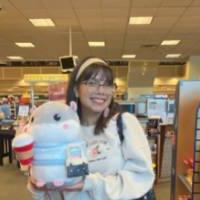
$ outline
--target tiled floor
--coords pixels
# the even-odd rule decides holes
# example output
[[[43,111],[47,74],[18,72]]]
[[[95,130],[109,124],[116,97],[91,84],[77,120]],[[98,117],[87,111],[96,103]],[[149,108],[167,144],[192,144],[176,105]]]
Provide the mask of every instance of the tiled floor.
[[[31,198],[27,190],[26,189],[26,181],[27,177],[23,175],[23,173],[17,168],[15,164],[6,164],[2,167],[0,167],[0,200],[30,200]],[[170,185],[169,181],[164,183],[160,183],[155,186],[155,189],[157,200],[169,200],[170,198]]]
[[[13,164],[7,164],[2,167],[0,167],[0,200],[30,200],[31,198],[27,190],[26,189],[26,181],[27,177],[23,175],[23,173]]]
[[[155,191],[157,200],[170,200],[170,182],[161,182],[163,183],[158,183],[155,187]]]

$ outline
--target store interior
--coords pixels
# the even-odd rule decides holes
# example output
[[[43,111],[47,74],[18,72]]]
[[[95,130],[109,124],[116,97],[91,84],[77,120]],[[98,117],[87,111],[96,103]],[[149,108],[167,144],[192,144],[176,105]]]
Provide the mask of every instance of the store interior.
[[[17,131],[22,120],[28,120],[31,105],[38,106],[49,100],[65,100],[65,94],[71,72],[82,59],[88,56],[95,56],[105,59],[111,67],[115,76],[115,100],[121,105],[122,109],[135,115],[140,122],[147,136],[152,153],[153,165],[156,177],[154,185],[156,194],[158,200],[200,200],[200,113],[199,109],[200,101],[200,48],[199,44],[200,38],[200,0],[83,0],[56,0],[29,1],[23,0],[0,0],[0,108],[10,106],[10,115],[0,111],[0,199],[11,200],[17,196],[24,200],[30,199],[30,195],[26,189],[27,172],[20,168],[10,145]],[[37,19],[43,19],[42,24],[34,24]]]

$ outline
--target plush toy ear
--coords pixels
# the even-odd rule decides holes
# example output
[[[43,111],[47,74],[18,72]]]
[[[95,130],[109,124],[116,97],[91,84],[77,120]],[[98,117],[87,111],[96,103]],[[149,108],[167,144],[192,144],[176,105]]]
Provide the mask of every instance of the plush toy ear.
[[[75,101],[71,101],[70,104],[70,106],[73,111],[77,111],[77,103]]]

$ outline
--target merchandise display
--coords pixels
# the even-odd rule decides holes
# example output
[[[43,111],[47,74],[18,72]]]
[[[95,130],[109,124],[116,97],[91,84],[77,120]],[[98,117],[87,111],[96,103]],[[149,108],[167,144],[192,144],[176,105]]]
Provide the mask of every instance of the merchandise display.
[[[189,195],[183,195],[179,196],[178,200],[192,200],[191,196]]]
[[[200,199],[200,104],[199,106],[196,113],[196,117],[194,139],[194,153],[192,161],[192,169],[193,167],[192,176],[192,200],[195,200]]]
[[[159,178],[160,172],[160,165],[159,167],[160,159],[160,154],[159,156],[160,148],[160,135],[158,134],[156,134],[152,136],[148,136],[147,138],[150,146],[152,158],[154,171],[155,171],[155,175],[156,179],[155,178],[155,183],[157,183]]]
[[[200,111],[198,107],[200,102],[200,81],[181,81],[177,87],[176,118],[175,125],[176,129],[175,132],[175,136],[173,146],[172,171],[171,190],[171,200],[181,200],[185,199],[198,200],[200,199],[200,159],[199,155],[200,149],[200,115]]]
[[[193,163],[194,163],[192,158],[188,158],[190,159],[186,159],[182,162],[184,163],[186,168],[185,171],[185,177],[187,181],[188,181],[191,186],[192,184],[193,170]]]
[[[24,93],[21,97],[19,102],[21,105],[25,105],[30,104],[31,99],[29,94],[28,93]]]

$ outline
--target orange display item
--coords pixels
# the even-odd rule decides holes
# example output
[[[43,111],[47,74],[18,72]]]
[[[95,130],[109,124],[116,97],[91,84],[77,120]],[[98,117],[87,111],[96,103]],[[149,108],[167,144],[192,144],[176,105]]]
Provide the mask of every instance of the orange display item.
[[[26,93],[22,95],[20,99],[20,102],[18,102],[22,105],[26,105],[30,103],[30,96]]]

